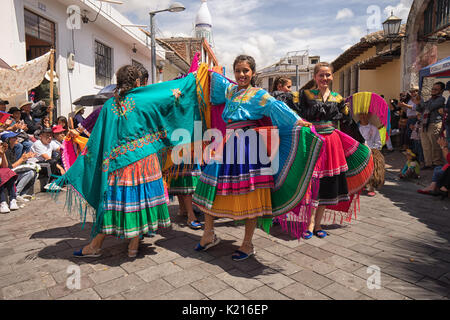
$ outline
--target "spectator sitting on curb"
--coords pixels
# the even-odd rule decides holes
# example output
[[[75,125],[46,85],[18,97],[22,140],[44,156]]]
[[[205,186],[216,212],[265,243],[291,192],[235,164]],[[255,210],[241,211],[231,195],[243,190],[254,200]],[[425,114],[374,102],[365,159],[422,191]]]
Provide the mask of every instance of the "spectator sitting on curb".
[[[443,179],[445,172],[450,166],[450,154],[448,148],[447,143],[445,139],[441,137],[438,139],[438,143],[442,149],[443,155],[447,160],[447,164],[444,166],[439,166],[435,168],[432,179],[432,183],[424,189],[417,190],[418,193],[427,195],[438,196],[442,195],[441,189],[443,186]]]
[[[14,150],[14,147],[17,141],[17,133],[8,133],[2,135],[1,138],[3,142],[7,143],[7,149],[5,153],[8,163],[9,168],[13,170],[17,174],[16,185],[16,199],[21,202],[27,202],[30,200],[27,198],[32,198],[34,184],[37,178],[37,172],[38,166],[31,164],[27,165],[27,160],[33,157],[34,153],[31,152],[25,153],[18,159]]]
[[[60,147],[52,140],[53,133],[51,128],[44,128],[42,131],[38,132],[39,139],[33,145],[31,149],[32,152],[35,153],[35,157],[29,159],[29,162],[33,162],[39,164],[42,168],[46,168],[47,174],[47,182],[46,187],[50,181],[53,175],[59,172],[57,165],[57,160],[52,158],[53,151],[59,151]]]
[[[32,102],[26,101],[24,101],[24,102],[20,104],[19,108],[21,111],[21,119],[23,120],[27,127],[26,133],[30,135],[33,135],[36,130],[38,129],[38,125],[34,120],[31,114],[32,106]]]
[[[16,147],[15,145],[16,156],[19,157],[24,153],[29,152],[31,147],[33,143],[31,142],[27,133],[25,132],[28,130],[27,126],[21,118],[21,113],[19,109],[15,107],[11,107],[9,111],[11,115],[11,119],[12,121],[7,130],[13,132],[18,133],[18,137]]]
[[[61,125],[57,125],[57,126],[52,127],[53,135],[53,139],[52,143],[54,143],[58,145],[61,150],[62,145],[66,135],[65,134],[65,130]],[[52,156],[52,158],[57,160],[57,162],[56,166],[62,176],[66,172],[63,166],[61,151],[60,149],[59,151],[53,151]]]
[[[5,143],[0,143],[0,163],[1,161],[0,170],[0,213],[7,213],[11,210],[18,210],[19,206],[17,205],[15,187],[15,181],[17,177],[16,173],[8,168],[8,161],[6,157],[5,153],[7,146]],[[6,190],[9,194],[9,207],[6,199]]]

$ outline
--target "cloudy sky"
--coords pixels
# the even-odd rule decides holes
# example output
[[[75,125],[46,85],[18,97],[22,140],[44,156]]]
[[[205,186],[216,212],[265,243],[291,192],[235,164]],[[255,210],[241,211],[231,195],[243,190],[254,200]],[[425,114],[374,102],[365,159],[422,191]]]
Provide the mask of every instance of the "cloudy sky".
[[[288,52],[309,49],[311,55],[320,55],[322,61],[332,61],[348,48],[359,41],[361,37],[369,33],[381,30],[381,24],[394,10],[394,14],[402,18],[405,24],[413,0],[222,0],[208,0],[208,7],[212,16],[214,43],[214,49],[221,64],[227,67],[228,74],[233,61],[236,56],[243,53],[251,55],[256,59],[258,70],[275,63]],[[164,12],[156,15],[157,37],[186,36],[194,36],[194,21],[202,0],[176,0],[186,7],[185,11],[177,13]],[[122,0],[125,4],[115,6],[135,24],[149,24],[149,11],[167,8],[172,0]]]

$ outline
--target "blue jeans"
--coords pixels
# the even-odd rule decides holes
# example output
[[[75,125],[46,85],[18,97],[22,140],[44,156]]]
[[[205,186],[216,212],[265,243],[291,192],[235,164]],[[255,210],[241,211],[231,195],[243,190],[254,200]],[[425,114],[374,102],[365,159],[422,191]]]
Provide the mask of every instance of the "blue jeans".
[[[28,141],[24,141],[21,143],[17,143],[14,147],[13,149],[15,153],[16,159],[18,159],[24,154],[22,153],[26,153],[30,151],[33,144],[33,143],[27,140]]]
[[[435,167],[432,178],[432,182],[433,182],[437,183],[439,189],[442,186],[440,185],[439,184],[440,179],[441,180],[443,176],[445,171],[442,170],[443,167],[441,166],[437,166],[439,167]]]
[[[24,195],[26,194],[31,195],[33,192],[33,187],[37,177],[37,173],[33,170],[30,170],[25,172],[19,173],[16,182],[16,193],[19,195]]]

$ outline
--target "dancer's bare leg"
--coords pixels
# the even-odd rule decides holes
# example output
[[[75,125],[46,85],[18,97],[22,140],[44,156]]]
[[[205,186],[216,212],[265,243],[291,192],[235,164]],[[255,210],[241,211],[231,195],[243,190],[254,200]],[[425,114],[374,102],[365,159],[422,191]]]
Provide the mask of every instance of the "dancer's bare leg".
[[[257,223],[257,218],[253,218],[255,219],[247,219],[245,225],[245,233],[244,237],[243,242],[239,250],[247,254],[251,253],[253,251],[253,247],[252,240]]]
[[[177,195],[178,200],[179,204],[179,210],[178,215],[181,216],[185,216],[186,214],[186,210],[184,202],[184,195]]]
[[[187,212],[188,218],[187,223],[188,221],[188,224],[196,220],[198,220],[197,219],[193,210],[192,201],[192,195],[188,194],[190,195],[183,195],[182,199],[184,204],[184,207]]]
[[[212,242],[213,242],[214,232],[214,218],[213,216],[206,213],[204,214],[205,218],[204,230],[203,235],[200,241],[200,245],[204,247],[206,245]]]
[[[83,248],[82,253],[83,254],[92,254],[98,252],[101,248],[106,235],[100,233],[87,245]]]
[[[308,231],[312,232],[316,231],[321,230],[321,223],[324,213],[326,206],[318,206],[318,208],[317,209],[312,211],[311,218],[308,228]]]
[[[140,238],[139,236],[132,238],[129,243],[128,248],[129,252],[130,251],[138,250]]]

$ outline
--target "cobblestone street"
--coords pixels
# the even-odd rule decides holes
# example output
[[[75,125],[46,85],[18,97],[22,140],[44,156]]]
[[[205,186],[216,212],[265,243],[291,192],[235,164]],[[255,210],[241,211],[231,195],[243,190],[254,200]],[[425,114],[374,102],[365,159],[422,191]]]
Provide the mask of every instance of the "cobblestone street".
[[[193,249],[203,232],[188,229],[183,218],[177,216],[177,204],[171,204],[172,228],[158,233],[154,238],[143,238],[137,259],[127,257],[127,242],[110,237],[105,240],[102,257],[78,260],[72,257],[73,251],[88,243],[92,223],[88,220],[83,229],[77,214],[70,215],[63,211],[64,193],[60,197],[58,203],[53,202],[48,194],[40,194],[22,210],[0,215],[0,299],[7,299],[187,299],[191,300],[216,299],[272,300],[277,299],[347,299],[351,300],[368,299],[448,299],[450,295],[450,201],[416,194],[417,185],[412,182],[396,181],[395,176],[404,158],[398,151],[386,157],[389,165],[385,187],[373,198],[361,196],[361,210],[357,219],[343,226],[325,223],[324,228],[330,235],[325,239],[297,240],[283,233],[280,226],[275,226],[269,236],[258,228],[253,239],[257,255],[243,262],[233,262],[229,256],[239,247],[244,231],[243,226],[237,226],[230,220],[223,219],[216,221],[216,232],[222,240],[221,244],[205,253],[197,253]],[[81,267],[81,288],[72,290],[67,287],[68,269],[73,264]],[[381,289],[369,289],[367,283],[369,266],[379,266],[381,273]]]

